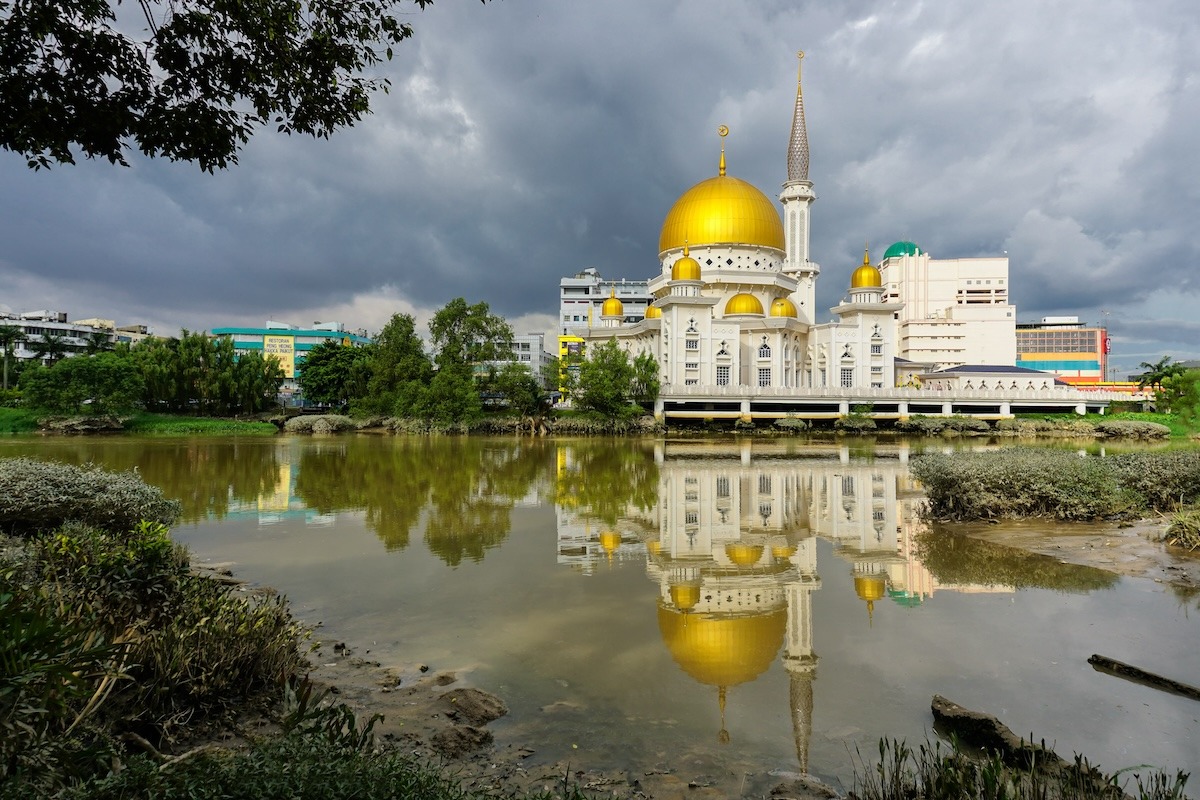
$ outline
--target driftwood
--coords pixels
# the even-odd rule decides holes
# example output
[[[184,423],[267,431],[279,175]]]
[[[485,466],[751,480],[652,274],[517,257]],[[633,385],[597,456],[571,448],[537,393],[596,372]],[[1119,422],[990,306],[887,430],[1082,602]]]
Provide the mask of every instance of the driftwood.
[[[1088,660],[1095,670],[1121,678],[1169,693],[1200,701],[1200,689],[1147,671],[1142,669],[1099,654],[1093,654]]]

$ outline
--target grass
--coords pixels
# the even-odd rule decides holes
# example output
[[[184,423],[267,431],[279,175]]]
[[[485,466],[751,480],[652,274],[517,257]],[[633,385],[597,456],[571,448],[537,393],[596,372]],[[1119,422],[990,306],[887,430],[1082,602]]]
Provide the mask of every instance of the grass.
[[[1090,414],[1083,416],[1070,413],[1056,414],[1018,414],[1016,418],[1026,420],[1042,420],[1068,422],[1081,420],[1094,425],[1106,421],[1123,421],[1157,423],[1168,427],[1171,432],[1171,438],[1187,438],[1200,432],[1200,428],[1181,419],[1178,415],[1165,413],[1124,411],[1104,415]]]
[[[1164,541],[1171,545],[1183,548],[1193,552],[1200,550],[1200,509],[1191,509],[1177,512],[1172,515],[1163,537]]]
[[[37,432],[37,418],[35,414],[27,410],[14,408],[0,407],[0,434],[13,434]]]
[[[155,436],[224,435],[271,436],[277,434],[278,428],[269,422],[238,420],[222,418],[192,417],[142,412],[135,415],[126,422],[124,428],[126,432]]]

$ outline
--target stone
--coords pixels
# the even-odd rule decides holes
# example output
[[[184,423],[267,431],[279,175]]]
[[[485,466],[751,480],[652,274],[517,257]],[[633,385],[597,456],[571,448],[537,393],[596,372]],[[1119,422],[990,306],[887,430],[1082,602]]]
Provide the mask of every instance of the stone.
[[[503,700],[487,692],[473,688],[458,688],[445,693],[440,697],[440,702],[447,711],[459,715],[472,725],[483,725],[507,714],[508,710]]]

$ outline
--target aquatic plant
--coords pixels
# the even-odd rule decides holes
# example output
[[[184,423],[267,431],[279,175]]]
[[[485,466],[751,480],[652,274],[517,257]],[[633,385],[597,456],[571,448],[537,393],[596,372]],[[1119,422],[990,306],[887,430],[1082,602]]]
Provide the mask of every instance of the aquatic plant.
[[[11,533],[24,534],[54,529],[69,521],[76,521],[105,530],[130,530],[142,519],[170,525],[180,515],[179,503],[165,498],[160,490],[144,483],[135,472],[112,473],[94,465],[77,466],[25,458],[0,459],[0,529]]]
[[[1184,548],[1190,551],[1200,550],[1200,510],[1194,509],[1177,512],[1171,516],[1169,524],[1164,533],[1163,540],[1173,546]]]

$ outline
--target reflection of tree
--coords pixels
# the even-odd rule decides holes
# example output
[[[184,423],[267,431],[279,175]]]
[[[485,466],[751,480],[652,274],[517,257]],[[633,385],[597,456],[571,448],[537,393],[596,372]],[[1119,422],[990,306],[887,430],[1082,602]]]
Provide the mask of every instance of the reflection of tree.
[[[451,566],[457,566],[466,557],[474,561],[482,560],[486,550],[503,542],[510,530],[510,510],[515,500],[525,496],[550,466],[550,448],[543,442],[500,444],[477,439],[464,438],[443,442],[431,452],[430,466],[437,478],[430,491],[430,510],[425,532],[425,541],[430,550]]]
[[[560,505],[579,509],[584,517],[596,519],[614,526],[619,518],[628,515],[631,509],[649,511],[657,506],[659,471],[654,456],[653,445],[636,441],[579,441],[568,446],[573,462],[558,474],[556,502]]]
[[[434,475],[429,466],[430,439],[406,439],[395,441],[395,446],[367,446],[375,443],[351,439],[305,449],[301,455],[295,491],[308,507],[324,514],[350,510],[363,510],[368,527],[375,532],[389,551],[407,548],[411,530],[420,518]]]
[[[940,584],[1010,585],[1019,588],[1042,588],[1065,592],[1082,593],[1095,590],[1111,588],[1119,579],[1117,575],[1094,567],[1061,563],[1054,558],[936,529],[918,536],[918,558]]]
[[[48,458],[72,464],[95,463],[110,470],[121,471],[137,470],[144,481],[163,490],[167,497],[179,500],[182,505],[181,522],[193,522],[210,517],[225,518],[232,502],[253,503],[263,496],[274,493],[279,477],[280,462],[274,444],[261,442],[249,443],[224,440],[166,440],[149,442],[109,441],[91,439],[69,446],[57,447],[50,453],[43,449],[34,449],[30,454],[38,458]]]

